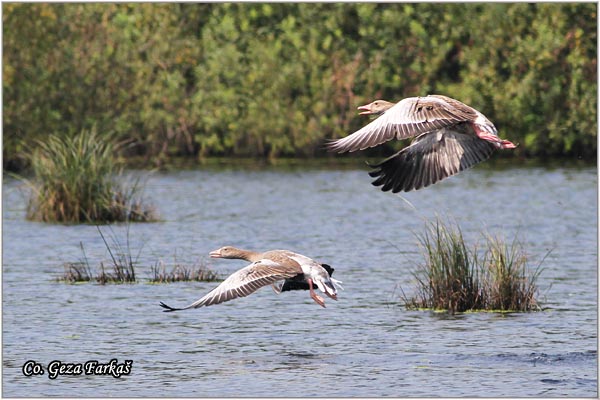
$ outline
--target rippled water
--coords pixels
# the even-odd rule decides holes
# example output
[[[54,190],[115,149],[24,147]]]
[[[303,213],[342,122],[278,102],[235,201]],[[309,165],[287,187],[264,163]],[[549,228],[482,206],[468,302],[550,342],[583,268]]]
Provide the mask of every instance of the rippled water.
[[[131,225],[129,234],[134,255],[140,252],[138,274],[143,282],[129,285],[62,284],[52,280],[62,272],[62,263],[81,259],[80,241],[93,264],[109,257],[95,227],[51,225],[24,221],[25,202],[16,182],[5,178],[3,195],[3,396],[20,396],[252,396],[256,397],[341,396],[586,396],[597,396],[597,177],[595,168],[496,168],[484,165],[428,188],[400,196],[382,192],[371,186],[365,168],[334,170],[328,168],[192,170],[154,174],[148,179],[146,192],[160,212],[164,222]],[[474,313],[451,316],[432,312],[408,311],[399,305],[398,286],[410,294],[414,287],[410,271],[421,258],[415,237],[436,214],[453,216],[470,242],[478,239],[481,229],[510,238],[519,233],[535,266],[551,248],[538,283],[544,312],[513,314]],[[326,310],[315,305],[305,291],[276,295],[267,287],[251,296],[213,307],[168,314],[161,312],[160,300],[176,307],[190,303],[214,287],[215,283],[146,284],[149,268],[156,260],[190,262],[200,261],[225,274],[244,266],[244,261],[207,259],[208,252],[226,244],[258,250],[288,248],[332,265],[345,288],[337,302],[327,299]],[[23,376],[22,365],[30,359],[46,367],[54,360],[80,364],[92,359],[106,364],[112,359],[133,361],[131,374],[118,379],[108,376]],[[125,240],[126,226],[113,226],[114,235]]]

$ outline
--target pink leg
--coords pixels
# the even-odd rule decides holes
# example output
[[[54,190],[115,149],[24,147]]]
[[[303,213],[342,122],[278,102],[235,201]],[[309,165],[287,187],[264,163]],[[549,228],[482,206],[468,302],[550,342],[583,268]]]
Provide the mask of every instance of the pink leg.
[[[516,145],[511,142],[507,140],[500,139],[500,138],[478,128],[476,124],[472,124],[475,132],[479,138],[497,144],[500,148],[505,149],[509,149],[516,148]]]
[[[509,149],[516,148],[516,145],[513,143],[507,140],[501,140],[500,145],[501,145],[503,149]]]
[[[315,302],[325,308],[326,307],[323,299],[314,292],[312,279],[309,278],[308,281],[309,286],[310,296]]]

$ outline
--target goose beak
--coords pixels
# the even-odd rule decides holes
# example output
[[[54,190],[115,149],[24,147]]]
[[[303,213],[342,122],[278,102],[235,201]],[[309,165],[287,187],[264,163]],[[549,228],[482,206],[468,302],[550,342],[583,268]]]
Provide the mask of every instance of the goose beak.
[[[358,114],[360,115],[367,115],[372,114],[372,111],[370,107],[370,104],[366,105],[360,106],[356,109],[360,110],[364,110]]]
[[[210,252],[209,255],[212,258],[222,258],[222,256],[219,250],[215,250]]]

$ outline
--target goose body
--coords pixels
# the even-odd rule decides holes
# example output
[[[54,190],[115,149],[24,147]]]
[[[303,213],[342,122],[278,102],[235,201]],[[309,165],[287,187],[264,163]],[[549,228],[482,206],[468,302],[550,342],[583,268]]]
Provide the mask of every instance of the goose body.
[[[371,166],[375,169],[369,174],[375,178],[373,185],[382,186],[382,190],[394,192],[416,190],[426,187],[472,166],[490,157],[495,149],[510,149],[516,147],[513,143],[498,137],[496,127],[479,111],[455,99],[440,95],[430,95],[425,97],[413,97],[404,99],[395,104],[384,100],[377,100],[369,104],[358,107],[362,115],[380,115],[375,120],[347,137],[333,141],[327,145],[329,150],[341,153],[367,149],[394,139],[399,140],[415,137],[412,144],[379,163]]]
[[[195,308],[217,304],[250,295],[263,286],[272,285],[277,293],[281,291],[303,289],[307,284],[311,297],[318,304],[325,308],[324,300],[316,294],[313,288],[313,284],[332,299],[337,300],[337,288],[340,282],[332,278],[326,268],[306,256],[286,250],[276,250],[260,253],[240,249],[230,246],[226,246],[209,253],[212,258],[224,258],[243,259],[251,262],[251,264],[235,272],[209,293],[193,303],[182,308],[173,308],[161,302],[160,304],[167,312]],[[283,281],[282,285],[276,288],[275,284]]]
[[[279,293],[287,291],[300,290],[310,290],[309,285],[306,279],[304,273],[296,275],[297,276],[287,279],[279,286],[272,285],[274,289],[276,293]],[[326,270],[330,277],[331,277],[335,269],[327,264],[320,264]]]

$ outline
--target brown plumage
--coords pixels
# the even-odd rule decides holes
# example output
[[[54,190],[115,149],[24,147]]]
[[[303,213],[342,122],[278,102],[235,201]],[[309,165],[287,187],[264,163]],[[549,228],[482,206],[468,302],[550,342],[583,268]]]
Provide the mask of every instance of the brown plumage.
[[[275,250],[261,253],[238,249],[231,246],[226,246],[209,253],[212,258],[224,258],[243,259],[251,262],[251,264],[235,272],[209,293],[193,303],[183,308],[173,308],[161,302],[160,304],[167,312],[213,305],[250,295],[263,286],[272,285],[280,281],[303,282],[307,284],[311,297],[318,304],[325,307],[323,299],[314,292],[313,283],[322,291],[332,299],[337,300],[337,293],[336,286],[339,286],[339,282],[331,277],[325,268],[308,257],[286,250]],[[277,293],[283,291],[283,287],[274,287]]]
[[[496,148],[507,149],[516,147],[512,142],[498,138],[495,126],[481,113],[460,101],[441,95],[430,95],[425,97],[406,98],[395,104],[384,100],[377,100],[367,105],[358,107],[362,115],[380,115],[377,119],[347,137],[333,141],[328,144],[328,149],[339,153],[357,151],[373,147],[393,139],[400,140],[415,137],[411,145],[379,163],[371,166],[375,169],[369,174],[375,178],[373,185],[382,186],[382,190],[394,192],[416,190],[426,187],[472,166],[488,158]]]

